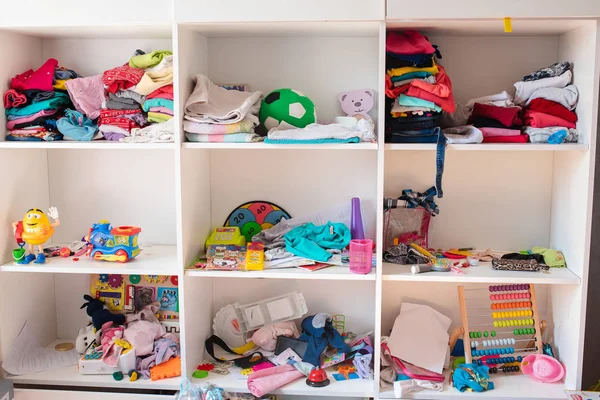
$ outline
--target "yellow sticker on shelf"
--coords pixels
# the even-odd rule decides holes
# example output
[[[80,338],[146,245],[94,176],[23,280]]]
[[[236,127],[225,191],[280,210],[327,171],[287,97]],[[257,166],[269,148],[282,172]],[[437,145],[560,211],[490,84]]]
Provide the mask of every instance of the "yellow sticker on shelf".
[[[510,17],[505,17],[504,20],[504,32],[507,33],[511,33],[512,31],[512,21]]]

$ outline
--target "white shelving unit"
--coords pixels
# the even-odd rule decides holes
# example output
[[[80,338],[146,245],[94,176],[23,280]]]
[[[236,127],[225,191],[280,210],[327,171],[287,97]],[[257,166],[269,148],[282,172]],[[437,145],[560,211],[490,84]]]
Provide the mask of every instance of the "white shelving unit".
[[[28,320],[42,345],[52,345],[60,338],[72,338],[85,323],[85,314],[79,308],[89,288],[89,274],[101,273],[178,275],[179,281],[183,375],[189,377],[205,358],[204,342],[212,333],[212,318],[221,307],[238,301],[244,303],[297,290],[303,292],[310,312],[345,313],[349,330],[359,333],[373,331],[376,343],[389,332],[404,300],[428,304],[460,324],[456,286],[482,287],[502,283],[536,283],[541,317],[549,322],[549,337],[568,372],[563,383],[538,385],[525,376],[493,378],[497,389],[481,394],[462,394],[447,385],[441,393],[420,392],[410,398],[559,399],[565,389],[579,388],[582,365],[598,101],[600,7],[583,0],[566,3],[531,0],[525,5],[511,0],[496,4],[464,0],[450,4],[436,0],[427,7],[410,7],[396,0],[332,1],[242,1],[151,0],[142,7],[109,0],[88,16],[71,0],[65,0],[59,9],[38,0],[28,0],[4,6],[0,22],[0,51],[10,55],[0,66],[0,88],[5,91],[10,77],[41,64],[49,56],[86,76],[123,63],[136,50],[173,49],[175,56],[175,119],[182,122],[184,103],[193,89],[192,76],[203,73],[216,83],[244,83],[265,93],[284,86],[301,90],[315,102],[319,122],[329,122],[340,113],[337,94],[351,89],[374,88],[379,95],[372,116],[377,124],[378,142],[347,145],[294,145],[187,143],[177,122],[175,144],[68,143],[6,143],[4,128],[0,128],[0,210],[6,229],[0,231],[0,355],[5,357],[24,322]],[[354,275],[342,266],[311,272],[295,269],[231,273],[185,269],[199,255],[210,229],[222,225],[230,211],[249,200],[271,200],[296,217],[361,197],[367,236],[382,244],[384,197],[398,197],[403,189],[426,190],[435,183],[434,144],[384,144],[384,86],[386,30],[412,28],[424,31],[439,47],[458,102],[508,89],[526,73],[563,59],[573,63],[574,81],[580,92],[578,115],[579,143],[566,145],[516,144],[447,145],[442,198],[437,201],[442,212],[431,221],[431,246],[520,249],[538,245],[562,249],[569,267],[544,273],[497,272],[487,264],[467,269],[463,275],[452,273],[410,274],[407,267],[381,262],[381,246],[377,245],[377,268],[369,275]],[[143,253],[129,264],[116,264],[56,258],[44,265],[15,266],[11,261],[14,240],[8,226],[32,207],[58,206],[62,222],[53,240],[65,244],[86,234],[91,224],[101,219],[142,226]],[[84,376],[70,368],[16,377],[17,400],[95,400],[104,387],[120,391],[105,398],[168,399],[179,386],[180,378],[154,382],[117,382],[108,377]],[[309,388],[301,380],[276,391],[283,399],[316,398],[393,398],[393,392],[379,390],[379,352],[375,355],[375,380],[336,382],[324,389]],[[230,390],[247,392],[245,381],[211,374],[209,381]],[[504,16],[512,17],[513,33],[503,33]],[[32,9],[27,19],[18,16],[23,8]]]

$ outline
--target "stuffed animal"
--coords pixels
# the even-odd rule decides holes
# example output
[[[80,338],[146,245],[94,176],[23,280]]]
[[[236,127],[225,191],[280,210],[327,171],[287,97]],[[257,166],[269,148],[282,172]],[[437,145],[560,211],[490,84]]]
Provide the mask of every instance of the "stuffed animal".
[[[100,343],[100,330],[94,331],[93,325],[88,325],[87,327],[80,330],[75,342],[75,348],[78,353],[83,354],[87,351],[88,348],[94,344],[99,345]]]
[[[342,109],[348,116],[354,116],[361,115],[370,120],[371,118],[367,113],[373,108],[374,102],[374,90],[370,89],[365,89],[363,90],[357,90],[341,93],[338,98]]]
[[[105,309],[105,304],[101,301],[92,297],[89,295],[84,295],[84,300],[88,300],[79,308],[84,309],[82,308],[86,307],[86,312],[92,321],[92,325],[99,331],[106,322],[112,322],[116,325],[123,325],[125,322],[125,316],[121,314],[112,314],[109,310]]]
[[[306,351],[302,360],[316,366],[320,366],[320,357],[324,350],[329,346],[347,354],[350,350],[349,346],[345,343],[343,338],[333,326],[330,315],[324,313],[320,313],[306,318],[301,322],[302,334],[298,339],[308,343]]]
[[[259,329],[253,334],[251,339],[248,339],[248,342],[252,341],[256,345],[268,351],[275,351],[278,336],[284,336],[297,338],[299,335],[296,325],[293,321],[286,321],[267,325]]]

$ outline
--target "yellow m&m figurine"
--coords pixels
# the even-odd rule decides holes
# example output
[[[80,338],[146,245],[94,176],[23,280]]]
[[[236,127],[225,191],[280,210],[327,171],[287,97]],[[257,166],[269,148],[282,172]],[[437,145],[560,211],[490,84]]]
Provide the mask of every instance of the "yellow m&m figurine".
[[[43,252],[43,244],[51,238],[54,233],[54,228],[60,225],[59,214],[56,207],[50,207],[46,216],[42,210],[35,208],[28,210],[22,221],[17,221],[12,224],[14,234],[18,244],[22,247],[26,242],[29,246],[30,254],[22,258],[19,264],[28,264],[35,260],[35,262],[40,264],[45,263],[45,256]],[[36,258],[35,254],[35,246],[37,246],[39,252]],[[50,222],[51,217],[55,222]]]

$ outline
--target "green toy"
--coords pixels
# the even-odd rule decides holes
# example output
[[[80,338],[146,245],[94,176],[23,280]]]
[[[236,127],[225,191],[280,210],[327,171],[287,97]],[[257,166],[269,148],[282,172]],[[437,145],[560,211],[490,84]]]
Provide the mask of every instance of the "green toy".
[[[312,123],[316,123],[316,113],[314,103],[307,97],[299,91],[285,88],[276,90],[268,94],[262,101],[259,116],[260,122],[268,130],[280,126],[288,128],[303,128]]]

